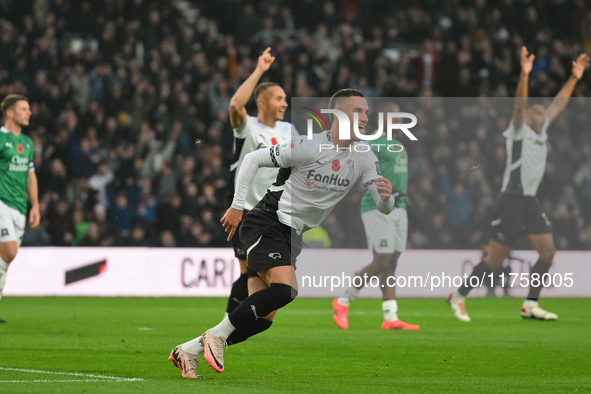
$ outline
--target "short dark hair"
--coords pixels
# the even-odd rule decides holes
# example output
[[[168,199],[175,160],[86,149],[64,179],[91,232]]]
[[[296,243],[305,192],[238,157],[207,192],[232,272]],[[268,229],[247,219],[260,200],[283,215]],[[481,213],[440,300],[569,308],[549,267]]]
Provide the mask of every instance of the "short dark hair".
[[[28,98],[25,96],[17,94],[11,94],[5,97],[5,98],[0,105],[1,111],[5,116],[8,109],[13,109],[15,105],[18,101],[27,101],[28,103]]]
[[[342,89],[338,91],[334,94],[333,95],[329,101],[328,108],[330,109],[334,109],[336,105],[337,98],[352,97],[365,97],[363,93],[360,91],[355,89],[347,88],[346,89]]]
[[[262,94],[269,88],[275,86],[281,86],[277,83],[271,82],[265,82],[260,84],[255,88],[253,96],[255,100],[256,101],[259,97]]]

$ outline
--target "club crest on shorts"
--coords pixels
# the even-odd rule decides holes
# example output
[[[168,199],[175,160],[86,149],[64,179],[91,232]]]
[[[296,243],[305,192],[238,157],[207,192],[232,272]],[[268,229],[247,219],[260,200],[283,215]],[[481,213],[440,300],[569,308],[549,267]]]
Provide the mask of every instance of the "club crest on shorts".
[[[281,258],[281,256],[279,252],[272,252],[268,254],[268,257],[275,259],[274,260],[278,258]]]

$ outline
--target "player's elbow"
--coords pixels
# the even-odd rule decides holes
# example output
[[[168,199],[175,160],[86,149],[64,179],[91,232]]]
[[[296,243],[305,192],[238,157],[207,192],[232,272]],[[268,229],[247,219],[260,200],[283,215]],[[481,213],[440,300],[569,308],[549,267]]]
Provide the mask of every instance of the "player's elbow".
[[[243,165],[247,163],[251,163],[255,161],[255,157],[254,153],[257,151],[253,151],[246,154],[243,159]]]
[[[516,130],[520,129],[524,123],[524,117],[518,116],[514,116],[512,120],[513,126]]]
[[[256,172],[261,165],[256,154],[255,155],[256,151],[246,154],[244,157],[242,165],[243,168],[250,168],[251,170]]]
[[[230,102],[230,106],[229,109],[231,113],[237,113],[244,107],[234,98],[232,98]]]

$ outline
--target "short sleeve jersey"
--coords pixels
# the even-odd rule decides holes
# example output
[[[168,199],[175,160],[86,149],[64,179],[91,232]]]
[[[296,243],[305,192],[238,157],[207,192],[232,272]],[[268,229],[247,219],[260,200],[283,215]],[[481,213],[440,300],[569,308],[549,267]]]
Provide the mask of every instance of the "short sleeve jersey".
[[[509,127],[504,131],[503,135],[506,139],[506,150],[507,154],[506,165],[503,177],[502,192],[510,194],[514,194],[528,196],[535,196],[544,174],[547,157],[547,130],[550,122],[547,115],[541,131],[537,133],[533,130],[524,122],[520,128],[516,129],[511,121]]]
[[[29,171],[34,170],[33,160],[34,154],[34,150],[33,141],[27,136],[23,134],[16,136],[4,127],[0,128],[0,201],[23,214],[26,214],[27,208],[27,183]]]
[[[237,176],[245,156],[249,153],[259,149],[270,147],[274,145],[288,143],[297,133],[290,122],[276,121],[275,128],[271,128],[263,124],[255,117],[251,116],[247,116],[246,121],[239,127],[234,130],[235,141],[234,142],[234,159],[230,168],[231,172],[231,178],[229,183],[230,191],[229,195],[232,195],[236,186]],[[268,189],[275,180],[278,172],[276,168],[260,168],[254,179],[246,200],[245,209],[250,210],[262,199]]]

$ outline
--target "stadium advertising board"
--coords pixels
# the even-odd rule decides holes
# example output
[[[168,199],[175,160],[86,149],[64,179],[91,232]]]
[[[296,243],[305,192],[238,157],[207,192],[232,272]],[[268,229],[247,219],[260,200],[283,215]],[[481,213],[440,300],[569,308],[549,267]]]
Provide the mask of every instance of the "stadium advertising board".
[[[97,248],[23,248],[10,270],[11,278],[5,289],[6,296],[136,296],[145,297],[176,296],[228,296],[233,281],[239,276],[238,262],[231,249]],[[480,259],[480,253],[472,251],[409,250],[401,258],[395,277],[389,283],[396,284],[398,297],[446,297],[471,270]],[[305,249],[297,262],[297,274],[301,297],[336,297],[349,286],[349,282],[365,280],[367,288],[360,296],[379,298],[381,293],[374,280],[355,276],[360,262],[369,261],[371,253],[366,250],[336,249]],[[562,251],[557,254],[554,266],[543,280],[548,287],[544,290],[545,297],[591,297],[591,290],[585,283],[585,279],[591,277],[591,260],[591,252],[574,252]],[[528,292],[529,270],[536,260],[535,251],[516,251],[497,276],[483,278],[484,287],[474,290],[474,297],[490,294],[523,297]],[[501,274],[505,286],[500,286]]]

